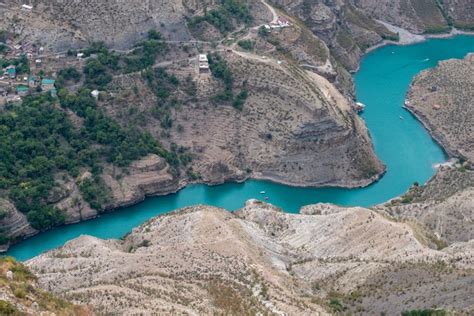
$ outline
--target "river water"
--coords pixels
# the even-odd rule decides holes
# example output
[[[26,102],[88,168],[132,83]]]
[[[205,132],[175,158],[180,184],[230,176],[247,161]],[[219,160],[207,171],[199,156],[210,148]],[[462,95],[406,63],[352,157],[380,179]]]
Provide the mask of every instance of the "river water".
[[[66,242],[83,234],[91,235],[102,238],[119,238],[150,218],[182,207],[199,204],[215,205],[232,211],[241,208],[248,199],[269,197],[269,202],[289,212],[297,213],[301,206],[321,202],[328,202],[346,206],[370,206],[384,202],[405,192],[414,182],[425,183],[435,172],[434,165],[446,161],[446,155],[440,146],[436,144],[419,122],[408,112],[402,108],[409,85],[413,77],[422,70],[436,66],[438,61],[453,58],[463,58],[468,52],[474,52],[474,36],[461,35],[447,39],[433,39],[420,43],[407,46],[387,46],[374,50],[363,59],[360,69],[354,76],[358,101],[366,104],[366,109],[362,116],[368,126],[378,157],[387,165],[387,173],[381,180],[366,188],[354,189],[328,188],[297,188],[264,181],[250,180],[241,184],[231,183],[213,187],[202,185],[189,186],[178,193],[162,197],[152,197],[137,205],[103,215],[99,218],[77,224],[60,227],[28,239],[12,247],[7,254],[15,257],[19,260],[27,260],[45,251],[62,245]],[[265,196],[259,193],[265,191]]]

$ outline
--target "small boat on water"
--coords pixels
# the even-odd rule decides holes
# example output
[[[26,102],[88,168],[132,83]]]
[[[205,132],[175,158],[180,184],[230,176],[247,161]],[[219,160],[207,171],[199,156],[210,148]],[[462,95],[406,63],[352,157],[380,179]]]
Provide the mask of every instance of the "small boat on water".
[[[263,191],[260,191],[260,194],[265,194],[267,192]]]
[[[267,196],[266,195],[265,200],[269,200],[269,197]]]
[[[399,116],[400,120],[404,120],[404,117],[403,116]]]
[[[360,102],[356,102],[355,105],[355,109],[357,113],[360,113],[364,111],[365,107],[365,105],[364,104]]]

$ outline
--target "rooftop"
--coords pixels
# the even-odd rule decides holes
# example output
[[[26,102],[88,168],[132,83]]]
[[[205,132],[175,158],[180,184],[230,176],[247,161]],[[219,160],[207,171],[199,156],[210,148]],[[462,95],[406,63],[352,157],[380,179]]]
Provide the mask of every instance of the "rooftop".
[[[18,92],[22,92],[27,91],[30,89],[26,86],[19,85],[21,86],[17,86],[16,91]]]
[[[55,80],[53,79],[42,79],[42,84],[54,84],[55,82]]]

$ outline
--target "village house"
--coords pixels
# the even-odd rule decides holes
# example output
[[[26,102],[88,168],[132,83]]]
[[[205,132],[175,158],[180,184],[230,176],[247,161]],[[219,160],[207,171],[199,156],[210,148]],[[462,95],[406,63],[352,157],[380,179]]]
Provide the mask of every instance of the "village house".
[[[36,87],[36,78],[34,76],[30,75],[28,79],[28,85],[31,89],[32,88]]]
[[[91,92],[91,96],[95,99],[97,100],[99,97],[100,92],[98,90],[94,90]]]
[[[26,86],[20,85],[16,87],[16,93],[20,96],[26,96],[29,92],[29,88]]]
[[[199,54],[198,61],[199,72],[202,73],[208,73],[209,71],[209,66],[208,59],[206,54]]]
[[[18,95],[8,95],[6,99],[6,102],[9,103],[11,102],[12,103],[20,102],[22,100],[20,96]]]
[[[279,16],[276,22],[277,23],[271,23],[269,27],[274,29],[277,28],[285,28],[290,27],[290,24],[288,20],[284,17]],[[265,27],[267,27],[266,25]]]
[[[15,79],[16,77],[16,67],[14,66],[8,66],[6,69],[6,73],[9,78],[11,79]]]
[[[54,83],[55,85],[55,80],[53,79],[48,79],[44,78],[46,79],[42,79],[41,83],[41,87],[43,91],[48,92],[54,89],[55,89]]]

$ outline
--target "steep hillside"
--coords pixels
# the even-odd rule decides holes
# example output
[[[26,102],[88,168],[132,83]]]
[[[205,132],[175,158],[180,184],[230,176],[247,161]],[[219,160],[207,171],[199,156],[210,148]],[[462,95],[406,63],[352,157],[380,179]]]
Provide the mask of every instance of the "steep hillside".
[[[445,0],[441,1],[433,0],[398,0],[394,1],[388,0],[354,0],[355,5],[372,17],[409,30],[415,33],[434,33],[446,31],[451,26],[463,29],[472,29],[474,20],[474,7],[472,1],[468,0]]]
[[[63,300],[57,298],[50,294],[39,289],[36,278],[25,266],[17,262],[11,258],[0,258],[0,315],[7,315],[70,315],[85,316],[94,314],[93,309],[89,307],[76,306]]]
[[[474,55],[471,54],[459,61],[454,59],[441,62],[438,66],[420,73],[413,81],[406,100],[406,107],[418,117],[452,157],[458,158],[447,163],[440,167],[436,175],[424,186],[416,184],[403,196],[399,199],[395,199],[388,204],[388,212],[399,218],[415,220],[422,223],[444,241],[439,246],[460,241],[468,241],[473,239],[473,233],[472,224],[474,220],[474,174],[473,170],[474,154],[474,119],[473,115],[474,99],[472,86],[474,78]]]
[[[186,81],[186,74],[191,73],[196,80],[195,101],[173,109],[171,116],[173,123],[171,128],[160,127],[160,117],[154,115],[156,101],[153,94],[139,78],[133,76],[115,81],[113,89],[120,92],[115,98],[103,104],[109,115],[126,124],[135,119],[156,137],[166,134],[170,137],[162,140],[186,149],[194,158],[190,165],[194,173],[200,175],[202,181],[209,183],[219,183],[231,179],[259,178],[303,186],[319,186],[323,185],[352,186],[366,185],[380,175],[384,168],[374,155],[367,131],[361,120],[355,115],[348,101],[323,77],[304,70],[289,62],[279,64],[276,60],[266,59],[246,52],[228,52],[222,55],[232,75],[235,91],[245,91],[248,95],[241,111],[227,103],[217,104],[208,101],[224,88],[219,80],[211,76],[195,76],[191,69],[178,66],[169,70],[183,77],[180,81]],[[141,100],[132,92],[134,81],[149,98]],[[133,116],[122,114],[133,112]]]
[[[119,312],[136,313],[145,312],[212,313],[250,313],[265,312],[298,314],[302,313],[353,312],[397,314],[404,310],[434,308],[471,312],[474,305],[469,284],[473,281],[472,266],[472,247],[470,243],[458,244],[440,251],[432,250],[419,242],[416,232],[407,224],[395,222],[379,213],[363,208],[342,209],[331,205],[308,206],[302,210],[303,215],[287,215],[270,205],[251,200],[245,208],[233,214],[221,209],[203,206],[189,208],[156,218],[137,228],[122,240],[102,240],[84,236],[70,242],[64,247],[47,253],[28,261],[27,265],[36,272],[42,287],[71,300],[96,306],[99,312]]]
[[[424,186],[413,186],[409,191],[399,199],[395,199],[388,203],[384,209],[393,216],[403,220],[415,221],[421,224],[428,230],[433,232],[436,237],[434,240],[426,241],[436,247],[441,247],[458,242],[469,241],[474,239],[474,232],[472,228],[474,220],[474,172],[466,169],[461,165],[457,165],[452,167],[442,167],[432,179]]]
[[[313,2],[300,0],[296,1],[280,0],[273,0],[271,3],[301,20],[310,30],[327,44],[336,59],[349,70],[355,70],[361,57],[367,48],[382,41],[384,39],[397,39],[397,34],[390,32],[386,27],[374,20],[365,12],[355,7],[350,1],[334,2],[315,1]]]
[[[387,0],[354,0],[356,5],[373,17],[409,30],[415,33],[428,33],[444,31],[448,30],[448,22],[444,15],[444,10],[440,8],[439,3],[444,1],[428,0],[399,0],[395,1]],[[466,9],[466,4],[460,3],[456,3],[456,7]]]
[[[94,41],[103,41],[117,49],[128,49],[140,39],[144,38],[149,29],[158,29],[171,40],[189,40],[190,36],[185,24],[185,17],[187,9],[182,1],[134,1],[70,1],[33,1],[34,8],[32,12],[21,11],[21,5],[25,2],[14,0],[1,0],[0,4],[2,20],[0,28],[7,29],[19,34],[28,39],[33,39],[43,45],[57,51],[66,51],[71,48],[78,47],[83,47]],[[197,1],[196,6],[205,1]]]
[[[470,54],[464,60],[450,60],[441,62],[437,67],[423,72],[414,79],[407,97],[407,107],[424,122],[432,134],[452,156],[461,157],[474,163],[474,139],[473,135],[474,127],[474,92],[472,85],[474,78],[474,55]]]

